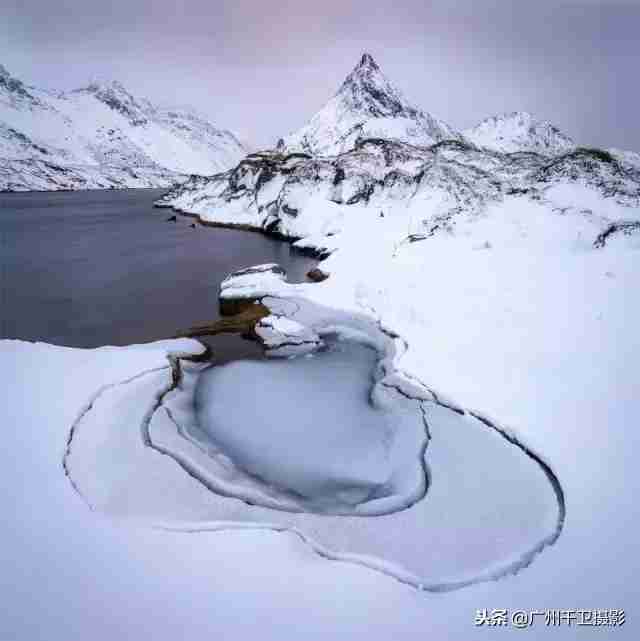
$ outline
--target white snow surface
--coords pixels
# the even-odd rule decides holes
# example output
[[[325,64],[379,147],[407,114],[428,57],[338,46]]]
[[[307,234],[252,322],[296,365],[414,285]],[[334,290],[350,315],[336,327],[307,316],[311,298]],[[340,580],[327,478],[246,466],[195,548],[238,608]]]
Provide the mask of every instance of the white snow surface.
[[[156,107],[146,100],[134,97],[118,82],[94,83],[85,88],[65,93],[56,93],[26,86],[0,65],[0,191],[79,189],[118,187],[165,187],[185,179],[189,174],[210,175],[229,168],[238,162],[248,150],[229,131],[218,129],[204,118],[185,108],[176,109]]]
[[[256,325],[254,330],[265,348],[267,356],[274,357],[286,357],[314,352],[322,344],[322,340],[315,331],[297,322],[285,317],[270,315],[260,320]]]

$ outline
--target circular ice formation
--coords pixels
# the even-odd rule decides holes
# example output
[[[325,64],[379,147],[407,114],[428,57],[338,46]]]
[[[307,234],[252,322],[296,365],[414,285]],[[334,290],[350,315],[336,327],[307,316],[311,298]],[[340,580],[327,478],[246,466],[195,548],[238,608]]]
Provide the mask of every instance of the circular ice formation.
[[[427,454],[431,482],[426,496],[401,510],[366,512],[362,508],[398,499],[398,494],[359,504],[346,515],[309,510],[305,504],[242,470],[205,435],[199,433],[194,397],[205,366],[181,361],[182,366],[144,373],[99,391],[72,428],[64,466],[74,487],[93,508],[115,516],[147,520],[164,527],[193,533],[228,528],[254,528],[293,532],[324,557],[357,563],[381,571],[407,583],[433,591],[451,590],[483,580],[496,579],[526,567],[541,550],[559,537],[564,518],[564,500],[561,486],[547,465],[514,436],[481,416],[449,409],[432,400],[419,403],[428,424],[430,442]],[[387,390],[387,400],[401,418],[403,406],[413,418],[414,403],[396,391]],[[280,362],[291,374],[291,393],[286,406],[299,402],[295,393],[298,360]],[[268,370],[245,372],[243,382],[247,389],[259,385]],[[330,367],[325,378],[317,381],[335,388],[341,381]],[[262,420],[282,418],[283,408],[273,408]],[[380,380],[376,386],[376,400],[383,385]],[[399,483],[391,476],[390,486],[400,487]],[[268,367],[279,364],[270,360]]]
[[[235,466],[279,492],[298,501],[305,511],[340,514],[359,513],[379,513],[402,509],[424,495],[427,481],[421,455],[428,437],[419,402],[401,398],[383,406],[377,394],[375,405],[370,397],[377,354],[372,349],[353,342],[336,342],[327,349],[312,356],[285,361],[240,361],[212,368],[201,374],[196,390],[196,412],[200,429],[196,438],[204,443],[208,440],[228,455]]]

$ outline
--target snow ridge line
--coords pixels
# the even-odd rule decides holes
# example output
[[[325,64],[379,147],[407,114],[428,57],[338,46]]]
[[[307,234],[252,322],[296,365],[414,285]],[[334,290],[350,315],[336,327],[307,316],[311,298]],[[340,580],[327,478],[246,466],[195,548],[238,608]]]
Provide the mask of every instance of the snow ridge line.
[[[169,365],[165,365],[143,371],[133,376],[123,380],[101,386],[90,398],[86,405],[80,410],[79,414],[70,427],[62,460],[62,466],[65,474],[75,492],[85,503],[92,512],[95,508],[81,491],[76,483],[73,479],[68,460],[71,453],[73,442],[79,428],[80,424],[87,414],[93,409],[94,405],[104,393],[116,387],[129,384],[143,377],[169,368]]]
[[[326,547],[297,528],[275,524],[263,523],[217,522],[197,524],[186,523],[177,525],[173,524],[158,523],[151,525],[154,529],[172,532],[196,534],[214,533],[235,530],[263,530],[281,533],[290,533],[307,545],[317,555],[327,560],[355,564],[382,574],[419,591],[433,593],[446,593],[481,583],[498,580],[514,575],[527,568],[542,551],[556,542],[563,528],[566,514],[564,493],[557,478],[549,465],[513,435],[510,430],[501,427],[481,414],[471,411],[466,412],[490,429],[494,429],[511,443],[522,450],[529,457],[541,467],[551,484],[558,501],[559,511],[558,520],[554,531],[517,559],[486,571],[474,577],[454,581],[429,584],[424,583],[415,575],[394,564],[374,557],[336,552]],[[427,402],[420,402],[428,437],[422,451],[425,473],[430,474],[424,457],[430,438],[425,406]],[[179,461],[176,461],[189,473]],[[426,478],[430,484],[430,475]],[[171,454],[167,454],[172,458],[177,459]],[[197,476],[193,478],[202,482]],[[216,489],[208,488],[217,493]]]
[[[149,411],[145,417],[149,416],[149,421],[166,394],[177,386],[181,377],[181,370],[180,359],[183,358],[194,361],[207,357],[209,353],[209,348],[203,345],[203,351],[197,354],[179,353],[166,353],[168,364],[145,370],[123,380],[103,385],[91,396],[89,400],[81,409],[77,417],[73,422],[69,429],[65,448],[62,459],[62,465],[65,475],[74,490],[92,512],[96,509],[82,492],[73,478],[69,463],[69,457],[71,453],[74,439],[77,434],[80,424],[85,417],[93,408],[102,395],[110,390],[120,386],[127,385],[146,376],[165,370],[172,369],[172,382],[169,390],[159,392],[159,398]],[[143,431],[143,443],[147,444]]]
[[[508,441],[521,449],[524,453],[541,467],[546,476],[553,488],[559,508],[558,520],[555,533],[549,537],[545,546],[553,544],[559,537],[563,528],[566,517],[566,501],[564,491],[551,465],[518,438],[513,431],[499,424],[478,411],[467,410],[467,413],[479,421],[487,427],[495,430],[499,433]]]

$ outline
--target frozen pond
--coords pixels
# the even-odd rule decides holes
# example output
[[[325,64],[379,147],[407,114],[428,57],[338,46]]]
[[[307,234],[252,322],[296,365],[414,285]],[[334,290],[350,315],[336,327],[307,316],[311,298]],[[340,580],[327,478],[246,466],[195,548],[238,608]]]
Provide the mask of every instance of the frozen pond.
[[[420,455],[428,439],[424,419],[418,402],[397,399],[392,408],[381,406],[370,398],[377,352],[361,344],[338,341],[320,353],[290,360],[240,361],[210,368],[199,379],[195,399],[201,438],[213,441],[238,467],[274,487],[297,496],[307,510],[337,513],[388,511],[405,507],[424,495],[427,482]]]
[[[172,389],[171,372],[152,372],[103,392],[76,427],[66,466],[77,490],[94,509],[119,517],[143,519],[171,529],[191,532],[233,528],[294,530],[321,555],[374,567],[404,581],[438,592],[516,572],[559,537],[564,518],[564,498],[556,479],[545,464],[517,440],[469,414],[460,414],[429,401],[418,402],[375,384],[374,355],[367,347],[345,344],[342,349],[290,360],[247,361],[212,367],[184,362],[181,383]]]
[[[256,233],[198,226],[192,229],[192,219],[178,216],[176,222],[166,222],[173,212],[152,207],[162,190],[103,191],[0,194],[0,256],[2,299],[0,338],[18,338],[78,347],[94,347],[104,345],[124,345],[171,337],[179,330],[218,318],[217,301],[219,283],[228,273],[240,268],[275,261],[283,266],[293,281],[301,281],[315,261],[291,251],[287,244]],[[216,343],[217,352],[251,348],[238,339],[228,338]]]

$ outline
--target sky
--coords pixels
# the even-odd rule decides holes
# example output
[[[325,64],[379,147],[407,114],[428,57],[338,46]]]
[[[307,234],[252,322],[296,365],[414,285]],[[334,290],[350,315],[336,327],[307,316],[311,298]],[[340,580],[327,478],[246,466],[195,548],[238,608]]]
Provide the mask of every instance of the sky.
[[[190,105],[210,117],[214,125],[232,130],[253,147],[266,147],[303,125],[334,93],[365,50],[372,54],[386,75],[414,105],[462,130],[488,116],[523,109],[558,126],[580,144],[640,151],[640,0],[453,0],[443,1],[413,0],[377,1],[237,0],[230,1],[200,0],[0,0],[0,63],[26,83],[53,89],[73,89],[96,79],[118,79],[134,94],[165,105]]]

